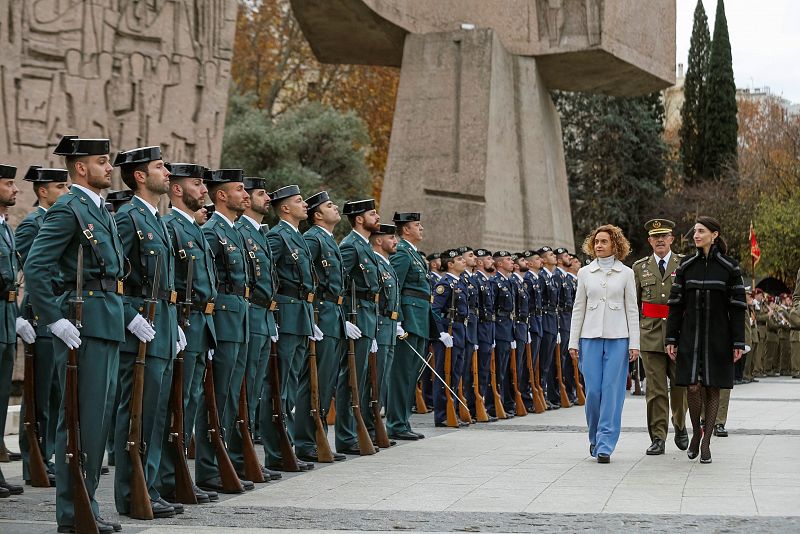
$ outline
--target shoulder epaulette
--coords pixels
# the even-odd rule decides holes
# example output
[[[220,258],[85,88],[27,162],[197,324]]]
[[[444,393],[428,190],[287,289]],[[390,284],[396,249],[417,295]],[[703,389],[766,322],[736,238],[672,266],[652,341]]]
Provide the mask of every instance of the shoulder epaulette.
[[[635,265],[646,262],[649,258],[649,256],[646,256],[634,262],[633,265]]]

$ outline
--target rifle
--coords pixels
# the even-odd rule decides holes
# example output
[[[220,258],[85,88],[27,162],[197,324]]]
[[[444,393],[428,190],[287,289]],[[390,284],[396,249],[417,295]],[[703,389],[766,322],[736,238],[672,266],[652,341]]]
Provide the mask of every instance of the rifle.
[[[578,367],[577,362],[573,361],[573,365],[574,379],[576,387],[577,400],[576,404],[582,407],[585,403],[585,392],[584,394],[583,386],[580,381],[580,373]]]
[[[511,349],[510,361],[511,377],[513,384],[513,389],[515,397],[515,416],[523,416],[527,415],[527,411],[524,405],[519,387],[517,367],[517,359],[516,348]]]
[[[171,419],[168,440],[173,445],[175,460],[175,497],[178,502],[185,504],[197,504],[197,499],[193,489],[193,484],[186,457],[184,425],[183,394],[182,390],[183,386],[184,352],[177,352],[174,364],[169,403],[171,410]],[[190,255],[187,267],[186,290],[184,301],[179,307],[181,328],[190,326],[189,319],[192,303],[193,271],[194,258]]]
[[[309,370],[310,396],[311,411],[310,416],[313,418],[315,426],[315,440],[317,451],[317,458],[319,462],[326,463],[332,463],[334,459],[327,436],[326,432],[321,419],[321,414],[319,402],[319,393],[318,374],[316,354],[316,342],[312,340],[309,343],[309,352],[308,356]],[[315,307],[314,314],[315,323],[318,323],[318,311]]]
[[[277,344],[272,342],[270,350],[268,375],[270,386],[270,392],[272,415],[272,422],[275,427],[281,452],[281,461],[283,470],[289,472],[299,472],[300,470],[292,445],[289,439],[283,411],[283,406],[281,394],[280,371],[277,352]]]
[[[257,483],[269,482],[264,477],[261,465],[257,455],[250,431],[250,426],[248,405],[247,398],[247,380],[245,375],[242,381],[239,400],[237,424],[241,439],[241,448],[243,457],[244,469],[244,474],[247,479]]]
[[[471,413],[466,405],[467,402],[463,392],[463,376],[462,379],[459,383],[458,390],[458,396],[460,403],[459,402],[458,415],[460,421],[470,424],[472,420],[472,416]]]
[[[370,382],[370,406],[373,418],[373,422],[375,429],[376,443],[379,448],[389,448],[391,445],[384,422],[381,417],[380,390],[377,365],[377,353],[370,352],[368,359]]]
[[[535,370],[535,377],[536,395],[533,396],[538,398],[539,404],[543,410],[547,411],[547,403],[545,399],[544,392],[541,383],[541,352],[540,350],[538,355]]]
[[[426,368],[426,365],[423,365],[420,371],[416,385],[415,390],[416,410],[418,414],[426,414],[430,412],[425,401],[422,389],[422,374]],[[432,357],[432,353],[429,353],[427,361],[429,367],[430,364],[430,360]]]
[[[458,428],[459,424],[456,415],[453,399],[449,391],[445,391],[446,401],[446,423],[448,427]],[[448,389],[452,392],[451,385],[452,357],[452,347],[445,346],[444,373],[445,383]],[[449,318],[448,333],[452,341],[453,335],[453,324],[455,320],[455,300],[456,290],[454,286],[451,290],[450,306],[447,314]]]
[[[335,424],[336,415],[335,404],[335,396],[331,401],[330,407],[327,413],[326,420],[327,425],[330,426]]]
[[[632,395],[640,396],[644,394],[641,389],[641,384],[639,374],[640,376],[639,369],[639,363],[638,358],[634,365],[634,370],[633,368],[632,376],[634,384],[634,390]]]
[[[490,381],[492,390],[495,409],[497,418],[500,419],[506,419],[508,418],[504,409],[501,396],[500,395],[497,383],[496,374],[496,354],[493,348],[490,363]]]
[[[50,487],[49,477],[46,468],[43,455],[41,451],[41,441],[37,416],[35,396],[36,383],[35,378],[35,342],[31,344],[24,343],[24,375],[23,398],[25,410],[24,428],[29,447],[29,464],[30,482],[33,487]]]
[[[69,348],[66,368],[64,409],[65,425],[67,432],[66,455],[65,461],[69,470],[72,498],[74,509],[74,524],[76,532],[91,534],[98,534],[98,528],[85,483],[84,454],[81,449],[80,422],[78,384],[78,358],[77,349]],[[82,328],[83,282],[83,247],[79,244],[77,255],[76,282],[76,290],[74,298],[70,300],[71,320],[76,328]]]
[[[562,372],[561,354],[560,347],[560,343],[556,343],[555,357],[556,363],[556,376],[560,390],[560,404],[562,408],[567,408],[571,406],[563,379]]]
[[[355,348],[355,340],[349,339],[347,356],[348,360],[348,382],[351,399],[351,406],[356,423],[356,428],[360,454],[363,455],[372,455],[376,452],[367,430],[360,410],[359,399],[360,399],[356,369]],[[355,283],[351,279],[351,309],[348,314],[351,322],[356,325],[357,318],[355,288]]]
[[[531,344],[527,342],[526,347],[526,360],[530,383],[533,403],[534,413],[543,413],[546,409],[544,402],[543,397],[540,397],[539,392],[540,385],[538,385],[538,359],[536,373],[534,371]]]
[[[478,366],[478,351],[474,349],[472,359],[473,389],[473,393],[475,398],[476,420],[478,422],[488,422],[489,420],[488,414],[486,411],[484,400],[480,390]]]
[[[139,341],[133,372],[132,387],[129,405],[129,428],[126,445],[131,464],[130,481],[131,488],[130,499],[130,517],[137,519],[152,520],[153,515],[142,459],[148,445],[142,442],[142,418],[145,364],[146,365],[147,342]],[[161,270],[160,256],[156,256],[154,273],[151,283],[151,291],[150,298],[144,300],[146,311],[146,318],[149,324],[153,325],[156,312]]]
[[[243,493],[244,489],[239,478],[227,453],[226,446],[222,436],[222,431],[217,408],[213,371],[213,358],[207,357],[203,385],[208,421],[208,432],[207,439],[211,442],[216,458],[224,493]]]

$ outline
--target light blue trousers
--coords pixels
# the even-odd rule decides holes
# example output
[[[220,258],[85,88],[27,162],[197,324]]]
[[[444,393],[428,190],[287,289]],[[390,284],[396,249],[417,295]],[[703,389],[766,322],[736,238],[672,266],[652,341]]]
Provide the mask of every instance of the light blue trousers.
[[[626,390],[626,382],[628,367],[628,353],[629,339],[580,338],[579,367],[584,377],[586,389],[585,411],[589,433],[589,442],[594,445],[594,456],[601,453],[612,455],[620,434],[622,412]]]

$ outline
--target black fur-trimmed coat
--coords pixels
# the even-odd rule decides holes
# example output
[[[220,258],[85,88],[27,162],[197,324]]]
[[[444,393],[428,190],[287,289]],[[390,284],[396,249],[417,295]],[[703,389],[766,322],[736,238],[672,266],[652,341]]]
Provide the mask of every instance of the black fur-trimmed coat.
[[[695,255],[685,257],[678,268],[671,289],[665,343],[677,345],[676,384],[682,386],[694,384],[699,382],[705,385],[729,389],[733,387],[734,373],[733,350],[738,348],[744,349],[746,305],[745,291],[741,274],[737,262],[721,253],[716,246],[712,246],[707,258],[699,248]]]

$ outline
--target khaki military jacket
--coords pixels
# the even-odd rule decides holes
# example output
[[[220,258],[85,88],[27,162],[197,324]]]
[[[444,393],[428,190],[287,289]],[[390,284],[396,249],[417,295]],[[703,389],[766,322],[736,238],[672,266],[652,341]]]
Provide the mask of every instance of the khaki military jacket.
[[[683,256],[673,252],[665,268],[665,273],[662,277],[653,254],[634,262],[633,267],[640,315],[640,341],[641,351],[652,352],[665,352],[666,313],[663,318],[647,317],[642,311],[645,303],[666,307],[669,297],[676,271]]]

